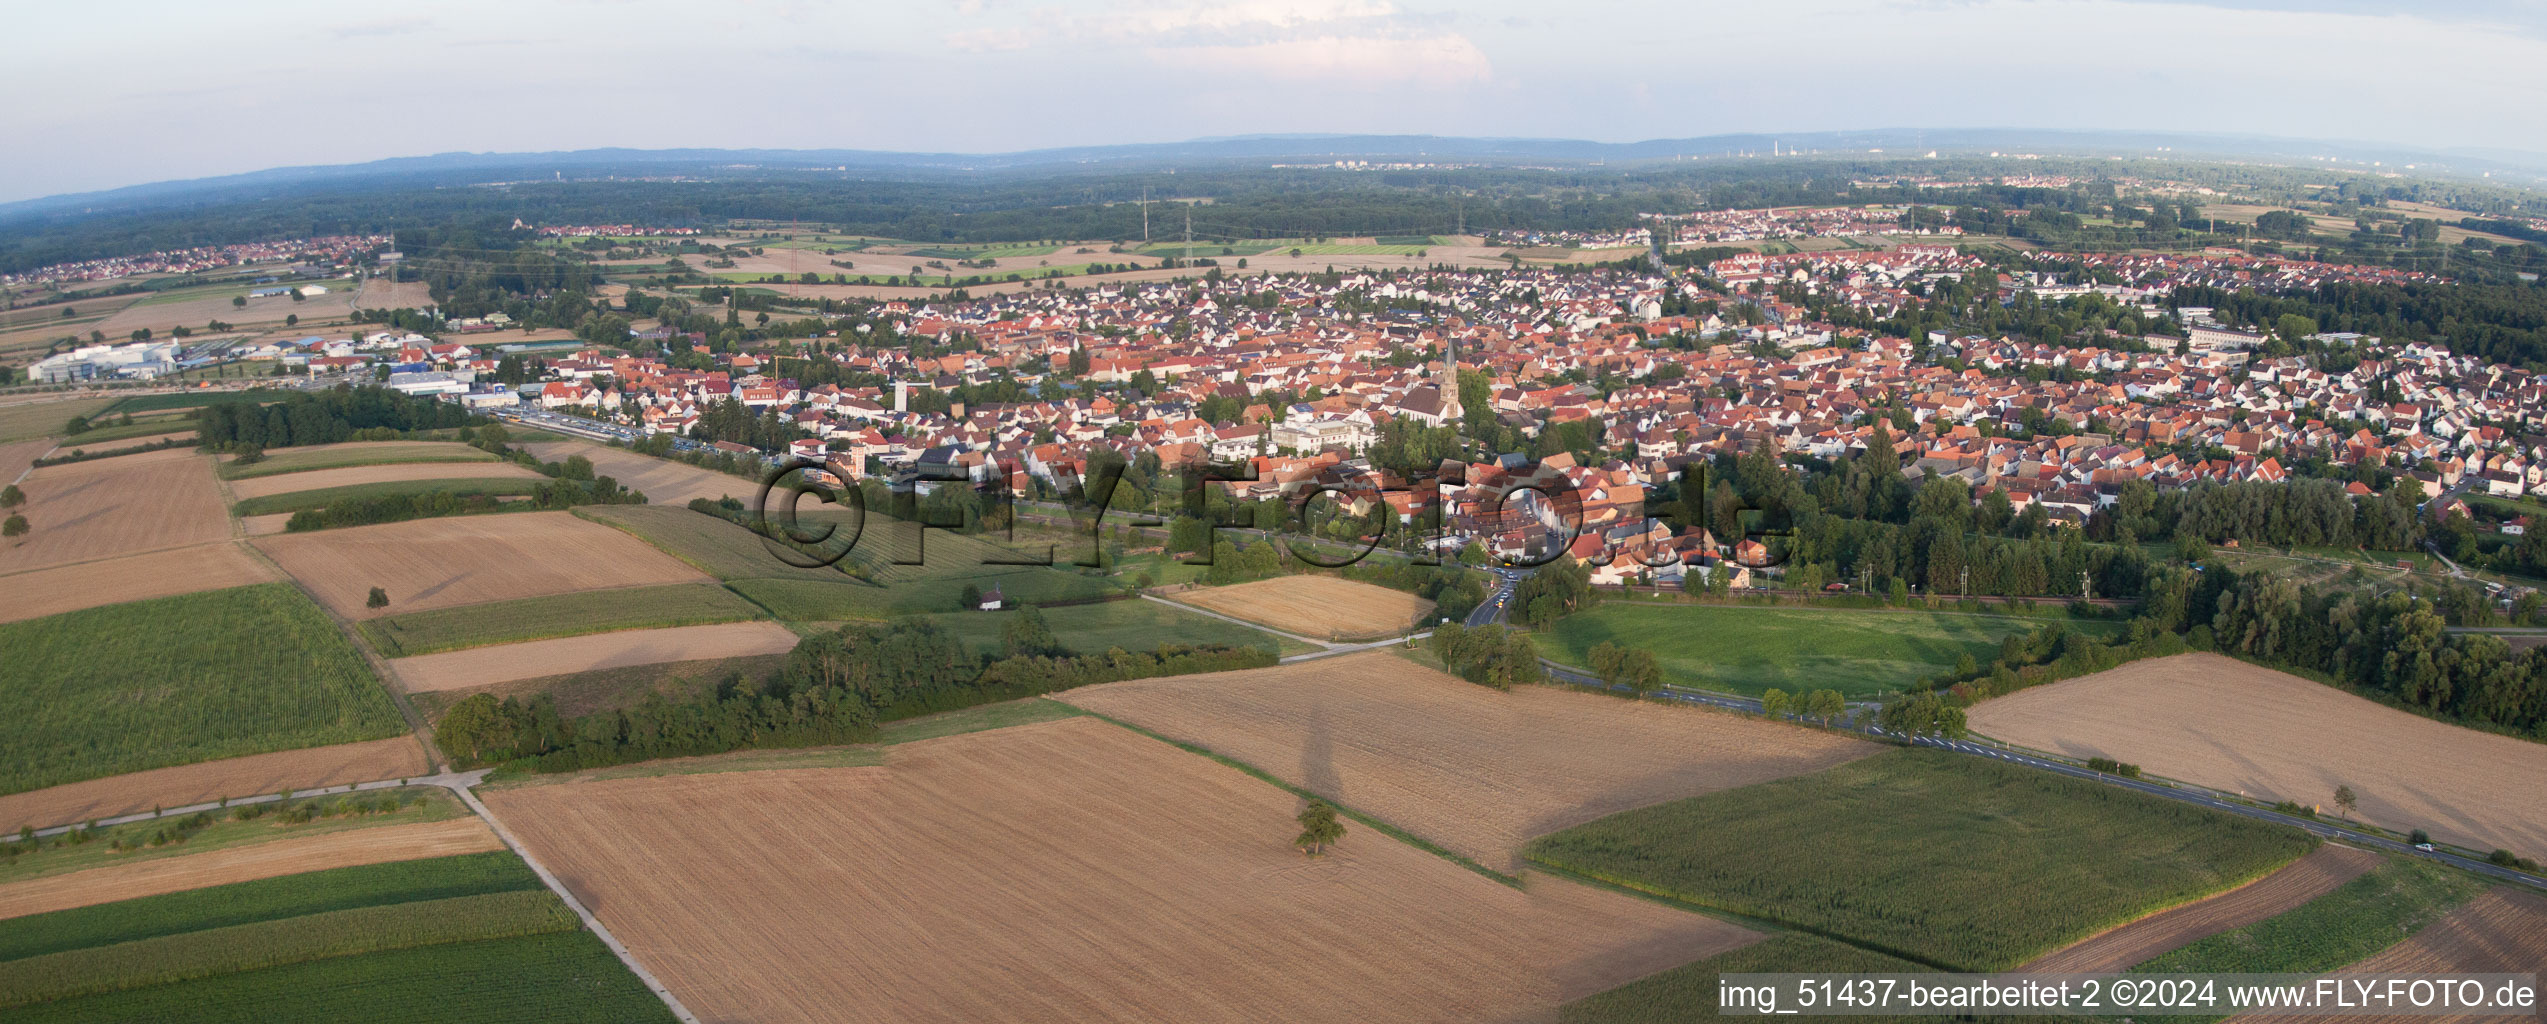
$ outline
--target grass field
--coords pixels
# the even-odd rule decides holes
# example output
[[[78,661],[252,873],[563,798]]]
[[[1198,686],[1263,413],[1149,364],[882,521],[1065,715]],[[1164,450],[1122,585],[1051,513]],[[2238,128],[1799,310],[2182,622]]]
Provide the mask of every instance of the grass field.
[[[2135,971],[2171,973],[2313,973],[2329,971],[2380,952],[2485,891],[2485,883],[2471,875],[2417,858],[2394,857],[2369,872],[2294,910],[2192,943],[2138,965]]]
[[[2381,865],[2383,858],[2370,850],[2329,842],[2304,857],[2254,883],[2134,921],[2025,964],[2020,970],[2033,973],[2099,973],[2126,970],[2141,962],[2207,938],[2289,913],[2331,892]]]
[[[246,390],[193,390],[162,394],[128,396],[116,400],[103,411],[108,415],[137,414],[175,410],[189,410],[205,406],[252,402],[280,401],[289,394],[282,390],[250,389]]]
[[[1920,679],[1951,668],[1964,653],[1987,665],[2005,637],[2048,625],[2046,620],[1926,611],[1822,610],[1608,601],[1559,621],[1545,637],[1544,655],[1578,667],[1588,665],[1591,648],[1605,641],[1654,651],[1668,682],[1753,695],[1772,687],[1795,691],[1830,688],[1852,697],[1899,690]],[[2068,622],[2074,631],[2108,633],[2119,627],[2102,622]]]
[[[0,407],[0,443],[62,435],[65,423],[73,416],[94,415],[115,401],[109,398],[32,401]]]
[[[1846,938],[1859,945],[1954,970],[2000,970],[2152,912],[2254,880],[2308,852],[2315,840],[2300,831],[2009,765],[1932,750],[1900,749],[1817,773],[1625,812],[1540,839],[1530,850],[1531,861],[1648,892]]]
[[[290,584],[272,583],[88,609],[0,626],[0,710],[0,748],[18,752],[0,766],[0,792],[18,792],[90,778],[213,759],[392,736],[404,731],[403,722],[365,662],[323,613]]]
[[[1254,646],[1286,656],[1311,650],[1308,646],[1234,623],[1179,611],[1156,602],[1136,599],[1046,608],[1040,612],[1056,636],[1077,653],[1094,654],[1113,648],[1136,652],[1154,650],[1164,644]],[[998,653],[1002,646],[1002,631],[1012,615],[974,612],[950,612],[927,616],[976,653]]]
[[[38,927],[12,929],[0,942],[0,1001],[13,1021],[259,1021],[669,1020],[666,1009],[579,927],[574,916],[508,851],[313,872],[62,911],[25,919]]]
[[[233,505],[234,515],[245,516],[287,513],[324,508],[335,502],[372,499],[396,495],[421,495],[448,491],[458,496],[515,496],[532,494],[543,481],[518,479],[462,478],[392,481],[280,493],[245,499]]]
[[[602,590],[486,603],[418,612],[393,614],[363,621],[359,627],[365,639],[382,655],[395,658],[488,645],[618,631],[729,622],[764,617],[759,608],[718,585],[695,583]]]
[[[61,445],[66,449],[96,451],[106,447],[111,442],[171,433],[192,431],[196,425],[190,418],[183,416],[140,416],[131,424],[105,424],[77,434],[69,434],[61,437]]]
[[[1560,1024],[1686,1024],[1718,1017],[1719,975],[1730,973],[1824,972],[1829,973],[1915,973],[1927,970],[1922,965],[1806,933],[1783,933],[1744,947],[1647,976],[1617,988],[1565,1004],[1556,1016]],[[1877,1021],[1885,1018],[1859,1017],[1851,1020]]]
[[[694,757],[661,759],[570,774],[501,771],[489,777],[482,791],[617,779],[825,768],[872,767],[886,763],[888,748],[901,744],[1082,716],[1088,713],[1062,702],[1033,696],[881,724],[876,742],[813,748],[768,748]]]
[[[499,462],[493,453],[455,442],[387,441],[327,445],[270,454],[260,461],[246,465],[224,461],[220,475],[225,479],[237,480],[312,470],[355,466],[431,462]]]

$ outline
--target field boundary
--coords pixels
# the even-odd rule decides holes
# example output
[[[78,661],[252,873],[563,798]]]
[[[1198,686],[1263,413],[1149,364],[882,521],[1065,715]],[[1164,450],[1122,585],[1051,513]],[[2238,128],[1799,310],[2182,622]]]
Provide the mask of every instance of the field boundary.
[[[1339,813],[1382,834],[1426,853],[1434,855],[1501,884],[1517,889],[1525,888],[1520,877],[1499,872],[1376,817],[1283,780],[1252,765],[1202,746],[1174,739],[1134,724],[1082,707],[1085,715],[1228,766],[1305,799],[1323,801],[1337,808]]]

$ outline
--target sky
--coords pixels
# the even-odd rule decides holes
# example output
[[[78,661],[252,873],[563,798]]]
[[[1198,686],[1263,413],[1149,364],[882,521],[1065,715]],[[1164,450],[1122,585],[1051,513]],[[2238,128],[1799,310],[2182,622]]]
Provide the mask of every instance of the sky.
[[[446,0],[417,4],[143,2],[101,10],[77,4],[33,4],[12,13],[0,136],[16,141],[0,167],[0,201],[269,168],[439,153],[697,147],[989,152],[1267,133],[1403,133],[1631,141],[1728,133],[1934,127],[2190,131],[2547,151],[2547,0],[1780,0],[1522,3],[1511,0],[1008,0],[824,3],[801,0]]]

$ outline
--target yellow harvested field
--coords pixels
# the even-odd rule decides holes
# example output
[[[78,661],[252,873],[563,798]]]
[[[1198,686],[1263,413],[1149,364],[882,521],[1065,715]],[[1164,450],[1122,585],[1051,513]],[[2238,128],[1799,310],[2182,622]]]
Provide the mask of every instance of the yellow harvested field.
[[[182,891],[337,868],[485,852],[503,848],[483,819],[463,817],[431,822],[356,828],[313,836],[288,838],[204,852],[87,870],[0,885],[0,919],[4,919]]]
[[[2018,970],[2036,973],[2094,973],[2121,972],[2150,959],[2205,938],[2274,917],[2308,903],[2378,866],[2382,857],[2365,849],[2328,843],[2308,855],[2250,884],[2156,913],[2099,934],[2034,960]]]
[[[1883,749],[1842,735],[1729,715],[1553,688],[1523,687],[1506,693],[1466,682],[1383,651],[1279,667],[1125,682],[1075,689],[1055,698],[1229,756],[1499,870],[1518,866],[1518,849],[1531,838],[1635,807],[1821,770]]]
[[[1399,591],[1329,576],[1288,576],[1229,586],[1204,588],[1170,595],[1174,601],[1315,639],[1374,637],[1402,632],[1433,610],[1433,602]]]
[[[15,483],[30,469],[35,459],[45,456],[56,445],[49,439],[0,444],[0,485]]]
[[[598,589],[703,581],[706,577],[681,562],[620,531],[558,511],[453,517],[260,537],[252,541],[336,613],[356,618]],[[391,602],[386,609],[366,609],[369,589],[384,587]]]
[[[1968,713],[1971,730],[2006,742],[2081,758],[2100,756],[2140,765],[2145,771],[2271,802],[2287,800],[2336,813],[2332,794],[2346,785],[2359,797],[2358,818],[2401,832],[2422,828],[2438,839],[2484,850],[2502,847],[2533,857],[2547,851],[2547,745],[2453,726],[2387,707],[2318,683],[2210,653],[2138,661],[2109,671],[2022,691],[1977,705]]]
[[[532,443],[521,445],[545,462],[561,462],[573,455],[582,455],[594,463],[596,475],[611,476],[623,485],[646,495],[650,504],[680,506],[698,498],[715,499],[730,496],[749,502],[757,493],[757,481],[585,441]]]
[[[2535,892],[2506,886],[2492,889],[2387,950],[2341,969],[2340,973],[2389,974],[2538,973],[2547,962],[2547,898]],[[2247,1024],[2358,1024],[2375,1018],[2350,1016],[2241,1015],[2230,1020]],[[2459,1014],[2386,1018],[2424,1024],[2473,1024],[2521,1020],[2520,1016]],[[2528,1019],[2547,1017],[2544,1013],[2531,1015]]]
[[[0,830],[14,831],[23,826],[46,827],[150,810],[154,807],[178,807],[224,799],[431,774],[431,769],[416,738],[397,737],[201,762],[84,781],[0,797]]]
[[[541,480],[541,475],[517,465],[486,462],[452,462],[448,463],[416,463],[356,466],[254,477],[230,482],[228,486],[235,498],[248,499],[278,494],[368,484],[421,480],[466,479],[510,479]]]
[[[432,692],[469,688],[509,681],[619,667],[785,653],[793,649],[799,638],[792,630],[773,622],[762,621],[625,631],[491,646],[399,659],[391,664],[409,692]]]
[[[21,510],[33,528],[27,536],[0,544],[0,574],[227,539],[232,528],[208,458],[188,449],[171,449],[123,457],[49,467],[32,472],[20,485],[28,501]]]
[[[355,302],[356,308],[371,309],[429,308],[435,305],[430,294],[430,285],[424,281],[395,282],[385,278],[371,278],[360,283]]]
[[[761,1022],[930,1022],[1551,1021],[1559,1002],[1757,940],[1748,929],[1630,897],[1535,875],[1516,890],[1354,825],[1325,858],[1308,859],[1291,846],[1299,799],[1236,770],[1091,718],[1070,719],[897,745],[881,767],[798,769],[624,779],[520,788],[489,795],[495,813],[702,1020]]]
[[[270,565],[233,542],[218,542],[0,576],[0,622],[17,621],[98,606],[266,582],[277,578]]]

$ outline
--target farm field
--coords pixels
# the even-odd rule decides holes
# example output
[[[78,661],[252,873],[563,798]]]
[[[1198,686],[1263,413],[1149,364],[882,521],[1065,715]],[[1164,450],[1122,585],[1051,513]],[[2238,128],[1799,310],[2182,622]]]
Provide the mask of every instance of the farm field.
[[[76,434],[65,434],[59,441],[63,448],[94,451],[155,441],[163,437],[178,436],[193,437],[197,431],[187,414],[178,413],[140,416],[131,424],[105,423]]]
[[[199,819],[192,813],[172,818],[154,817],[121,825],[101,825],[86,843],[56,835],[16,849],[16,858],[0,858],[0,882],[15,883],[108,868],[132,868],[158,860],[187,857],[283,840],[304,840],[349,831],[444,821],[473,814],[455,797],[440,788],[413,786],[365,791],[361,794],[294,798],[290,804],[268,800],[264,813],[216,810]],[[163,845],[150,845],[153,836],[167,840]],[[287,816],[274,813],[288,808],[296,813]],[[306,808],[309,821],[297,820]]]
[[[103,411],[111,415],[131,414],[142,415],[157,412],[183,411],[190,416],[194,409],[209,405],[221,405],[249,402],[261,403],[282,400],[291,393],[283,389],[251,388],[242,390],[215,389],[191,389],[177,392],[142,395],[130,395],[116,400]]]
[[[209,460],[191,450],[173,449],[107,460],[60,465],[34,471],[20,485],[28,501],[21,510],[33,527],[28,536],[0,544],[0,573],[4,573],[228,539],[231,527],[213,478]]]
[[[1797,972],[1848,973],[1916,973],[1927,969],[1922,965],[1803,932],[1783,932],[1747,946],[1639,978],[1622,986],[1566,1003],[1555,1018],[1561,1024],[1681,1024],[1718,1017],[1720,974]],[[2028,1018],[1994,1017],[2001,1024],[2016,1024]],[[1862,1017],[1861,1022],[1893,1021],[1900,1018]]]
[[[611,476],[624,486],[647,495],[652,505],[679,507],[698,497],[713,500],[729,495],[749,502],[758,491],[757,481],[586,441],[520,444],[544,462],[561,462],[573,455],[583,455],[593,463],[595,474]]]
[[[1628,808],[1815,771],[1877,753],[1881,748],[1839,734],[1543,686],[1497,691],[1460,680],[1382,650],[1280,667],[1105,684],[1071,691],[1054,698],[1231,757],[1499,870],[1511,870],[1528,839]]]
[[[462,476],[450,478],[414,479],[357,484],[313,490],[288,490],[234,503],[232,511],[241,518],[250,537],[285,531],[293,512],[322,509],[339,502],[374,499],[397,495],[430,495],[446,491],[457,497],[489,496],[498,498],[533,495],[546,481],[534,474],[527,478]],[[290,480],[299,479],[299,475],[259,480]],[[310,476],[346,471],[318,471]],[[519,511],[523,508],[500,508],[504,511]]]
[[[349,467],[461,462],[495,463],[501,461],[493,453],[457,442],[421,441],[371,441],[268,450],[262,460],[242,466],[225,457],[220,473],[224,479],[236,481],[278,475]],[[492,472],[478,475],[500,475]]]
[[[0,764],[0,792],[19,793],[90,779],[217,759],[401,735],[405,725],[368,666],[332,622],[288,583],[266,584],[120,604],[0,625],[0,695],[0,748],[18,753]]]
[[[0,957],[0,1002],[15,1020],[670,1020],[669,1012],[630,974],[612,962],[556,896],[539,887],[510,853],[338,871],[253,883],[47,915],[42,951]]]
[[[2279,915],[2306,904],[2379,866],[2382,856],[2366,850],[2330,843],[2254,883],[2146,917],[2031,961],[2020,969],[2038,973],[2116,973],[2188,944]]]
[[[578,592],[547,597],[499,601],[421,612],[391,610],[390,614],[362,621],[358,627],[365,640],[385,657],[398,658],[483,646],[626,630],[667,628],[762,618],[764,613],[744,599],[712,583],[686,583]]]
[[[44,456],[55,447],[51,439],[34,440],[0,444],[0,486],[15,482],[29,470],[36,459]]]
[[[274,569],[235,543],[218,542],[28,571],[0,576],[0,622],[12,622],[116,603],[247,585],[277,579]]]
[[[1164,644],[1255,646],[1283,655],[1308,652],[1314,648],[1258,630],[1201,615],[1183,612],[1156,602],[1135,599],[1053,607],[1039,610],[1050,628],[1063,643],[1078,653],[1102,653],[1112,647],[1132,651],[1152,651]],[[952,612],[926,616],[977,653],[996,654],[1002,650],[1004,626],[1012,619],[1008,614],[984,614],[977,612]]]
[[[560,511],[430,519],[256,538],[253,542],[334,611],[348,618],[366,619],[481,603],[615,588],[691,582],[703,578],[690,568],[621,533]],[[371,587],[385,588],[390,602],[386,609],[364,607]]]
[[[1171,600],[1315,639],[1373,638],[1398,634],[1432,612],[1432,602],[1408,593],[1374,585],[1324,576],[1293,575],[1221,587],[1210,587],[1173,594]]]
[[[156,807],[178,807],[238,797],[430,774],[431,768],[415,738],[403,736],[243,756],[142,771],[0,796],[0,831],[14,831],[22,826],[45,827],[143,811]]]
[[[50,436],[60,436],[67,421],[74,416],[93,415],[112,404],[113,398],[67,398],[47,396],[0,406],[0,443],[25,441]]]
[[[729,658],[664,662],[518,679],[497,683],[472,684],[459,689],[409,693],[411,703],[430,720],[438,720],[443,712],[466,697],[483,692],[499,698],[547,695],[555,701],[561,715],[569,718],[599,710],[629,708],[652,693],[675,699],[697,694],[733,676],[754,682],[772,676],[787,660],[784,654]]]
[[[2502,847],[2527,856],[2547,855],[2547,789],[2534,782],[2547,776],[2547,745],[2447,725],[2307,680],[2210,653],[2138,661],[2101,673],[2035,688],[1979,704],[1968,713],[1972,730],[2007,742],[2077,757],[2106,756],[2140,765],[2149,772],[2267,801],[2289,800],[2335,813],[2332,796],[2337,786],[2349,786],[2359,797],[2357,817],[2401,832],[2422,827],[2438,839],[2485,850]]]
[[[471,815],[440,820],[378,825],[307,836],[298,836],[43,877],[0,885],[0,919],[16,918],[145,897],[299,874],[306,872],[502,850],[502,844],[484,821]]]
[[[465,482],[507,480],[530,484],[544,481],[546,477],[519,466],[499,463],[459,462],[436,462],[357,466],[245,478],[233,481],[228,485],[233,496],[247,501],[287,493],[340,490],[359,486],[418,482],[428,484],[423,490],[456,487]]]
[[[1366,830],[1352,830],[1327,857],[1307,860],[1289,845],[1298,798],[1230,768],[1084,716],[899,745],[880,767],[684,775],[519,788],[491,794],[497,814],[703,1019],[763,1021],[1114,1021],[1130,1017],[1197,1022],[1260,1020],[1275,1006],[1286,1019],[1448,1021],[1542,1017],[1564,1000],[1753,940],[1749,930],[1626,896],[1546,878],[1516,890]],[[843,870],[866,881],[839,886]]]
[[[2498,886],[2383,952],[2343,969],[2343,973],[2535,973],[2547,960],[2547,897],[2525,890]],[[2455,1024],[2505,1020],[2504,1016],[2450,1015],[2414,1018],[2419,1022],[2434,1021]],[[2233,1020],[2332,1021],[2344,1018],[2249,1015]]]
[[[2141,973],[2322,973],[2374,956],[2451,913],[2486,891],[2487,883],[2473,875],[2417,858],[2389,857],[2372,870],[2297,908],[2193,943],[2135,966]]]
[[[2006,764],[1926,749],[1898,749],[1824,771],[1624,812],[1540,839],[1530,847],[1529,861],[1672,898],[1846,937],[1857,944],[1957,971],[1999,971],[2156,911],[2255,880],[2310,851],[2315,841],[2304,832]]]
[[[2004,638],[2059,621],[1924,611],[1863,611],[1640,603],[1611,600],[1561,620],[1543,635],[1545,656],[1579,667],[1588,665],[1590,650],[1605,641],[1654,651],[1667,682],[1752,695],[1773,687],[1795,692],[1829,687],[1852,697],[1895,691],[1953,666],[1964,653],[1986,665]],[[2065,622],[2074,631],[2106,633],[2117,631],[2116,623]]]
[[[625,631],[493,646],[400,659],[392,668],[410,691],[426,692],[452,690],[530,678],[666,662],[732,658],[787,653],[800,638],[785,627],[766,620],[648,630]]]

